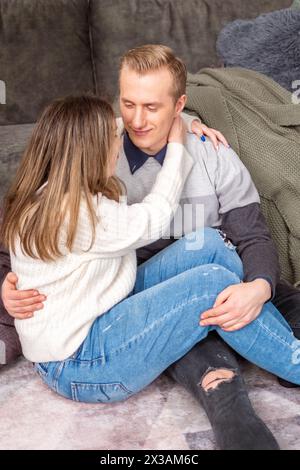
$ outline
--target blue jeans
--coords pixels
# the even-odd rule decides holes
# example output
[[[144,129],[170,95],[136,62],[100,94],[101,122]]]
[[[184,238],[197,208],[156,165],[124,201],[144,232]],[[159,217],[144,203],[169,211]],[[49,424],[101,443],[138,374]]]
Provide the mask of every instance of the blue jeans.
[[[236,351],[250,361],[267,370],[289,381],[300,384],[300,341],[296,340],[289,326],[275,307],[269,302],[265,304],[259,317],[249,325],[235,332],[226,332],[215,326],[203,327],[199,325],[199,319],[202,312],[212,307],[218,294],[229,285],[240,283],[243,275],[242,264],[233,245],[225,243],[216,229],[205,229],[203,249],[189,250],[186,237],[179,240],[138,267],[136,282],[133,292],[125,299],[95,320],[86,339],[75,353],[65,361],[34,364],[36,369],[46,383],[59,394],[76,401],[109,403],[123,400],[143,389],[173,363],[186,354],[197,343],[206,337],[209,332],[214,330]]]

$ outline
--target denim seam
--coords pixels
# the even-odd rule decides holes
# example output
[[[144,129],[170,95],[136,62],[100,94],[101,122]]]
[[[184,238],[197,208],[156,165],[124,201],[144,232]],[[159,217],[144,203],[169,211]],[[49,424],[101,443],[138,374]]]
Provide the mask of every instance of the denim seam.
[[[176,311],[180,309],[184,306],[186,306],[205,298],[207,299],[211,297],[215,299],[215,294],[207,295],[207,294],[203,296],[195,296],[192,298],[187,302],[182,303],[166,313],[164,316],[160,317],[160,319],[154,322],[140,334],[137,335],[130,339],[127,343],[123,345],[119,348],[109,352],[106,356],[108,358],[120,352],[125,349],[131,344],[134,342],[136,342],[141,339],[149,332],[155,328],[158,324],[163,322],[165,318],[171,315]]]
[[[101,365],[105,364],[105,359],[103,355],[101,355],[91,359],[83,359],[79,357],[75,358],[69,358],[63,361],[66,365],[67,364],[70,362],[80,363],[82,365],[87,365],[87,366],[97,363],[95,362],[100,362]]]
[[[279,336],[271,330],[258,318],[258,322],[262,328],[268,332],[270,336],[274,337],[275,338],[284,345],[289,347],[292,350],[290,351],[294,351],[293,347],[283,338]],[[300,341],[298,340],[295,338],[296,341]],[[254,343],[250,346],[252,347],[252,346]]]
[[[62,370],[64,366],[64,361],[60,362],[59,361],[53,373],[53,381],[52,383],[53,387],[58,394],[58,382],[62,372]]]
[[[104,386],[116,386],[116,385],[127,395],[127,399],[130,395],[134,394],[134,392],[130,390],[121,382],[109,382],[97,383],[75,382],[71,382],[71,389],[72,399],[75,401],[80,402],[79,398],[78,393],[81,389],[89,390],[90,389],[95,390],[100,388],[100,389]],[[106,392],[103,390],[101,390],[104,395],[106,395],[109,403],[110,399]]]

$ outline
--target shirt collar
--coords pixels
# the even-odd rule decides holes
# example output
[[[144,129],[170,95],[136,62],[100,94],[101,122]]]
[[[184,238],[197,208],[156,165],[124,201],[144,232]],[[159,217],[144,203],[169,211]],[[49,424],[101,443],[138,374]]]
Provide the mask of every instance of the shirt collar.
[[[124,149],[127,160],[132,174],[134,174],[138,169],[142,167],[149,158],[155,158],[158,163],[162,166],[163,164],[167,149],[167,145],[164,146],[157,154],[153,155],[149,155],[137,147],[131,140],[127,132],[124,132]]]

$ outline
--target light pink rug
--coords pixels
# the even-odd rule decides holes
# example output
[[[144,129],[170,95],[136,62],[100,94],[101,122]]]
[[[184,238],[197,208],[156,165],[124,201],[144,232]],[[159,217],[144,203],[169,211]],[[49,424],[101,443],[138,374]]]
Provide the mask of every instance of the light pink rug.
[[[149,449],[162,450],[185,449],[198,450],[215,448],[214,438],[208,421],[204,412],[191,395],[164,375],[160,377],[144,391],[122,403],[110,404],[84,404],[72,402],[57,395],[46,387],[34,371],[31,364],[24,359],[9,367],[0,367],[0,449],[83,449],[108,450]],[[279,386],[275,378],[248,364],[244,373],[252,402],[257,412],[274,433],[282,449],[300,449],[300,389],[286,389]]]

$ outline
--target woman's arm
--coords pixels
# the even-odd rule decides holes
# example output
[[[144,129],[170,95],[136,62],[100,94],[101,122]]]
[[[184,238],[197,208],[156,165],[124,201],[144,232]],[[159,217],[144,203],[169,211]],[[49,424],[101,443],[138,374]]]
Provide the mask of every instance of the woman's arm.
[[[185,181],[193,165],[193,160],[182,144],[174,142],[168,144],[166,156],[162,168],[158,174],[151,192],[139,203],[128,206],[126,201],[120,203],[101,197],[97,209],[97,214],[99,218],[99,222],[96,228],[95,239],[90,251],[91,253],[95,252],[106,257],[123,256],[131,250],[144,246],[162,237],[168,228],[176,210]],[[91,243],[91,231],[87,230],[88,214],[87,209],[83,207],[78,224],[77,233],[74,245],[74,251],[78,252],[89,247]]]

